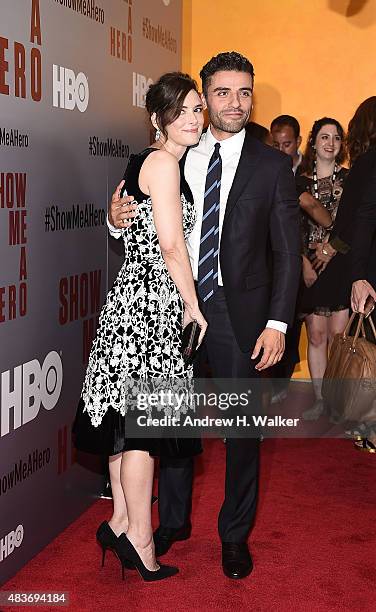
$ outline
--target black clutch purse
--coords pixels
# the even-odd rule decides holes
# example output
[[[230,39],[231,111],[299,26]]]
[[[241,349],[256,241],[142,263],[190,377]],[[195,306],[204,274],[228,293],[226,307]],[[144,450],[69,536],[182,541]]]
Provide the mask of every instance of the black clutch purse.
[[[186,365],[191,364],[195,356],[196,351],[200,334],[200,327],[196,321],[192,321],[183,329],[182,338],[182,353],[183,359]]]

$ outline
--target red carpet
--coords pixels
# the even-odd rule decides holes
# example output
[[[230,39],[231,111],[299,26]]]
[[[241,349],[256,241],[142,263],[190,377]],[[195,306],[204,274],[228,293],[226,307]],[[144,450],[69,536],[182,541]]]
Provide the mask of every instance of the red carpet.
[[[157,584],[144,584],[136,573],[127,571],[125,584],[121,580],[120,565],[112,554],[108,554],[104,569],[100,570],[100,551],[95,542],[94,533],[99,523],[110,516],[110,502],[100,500],[93,506],[2,588],[6,590],[54,590],[70,592],[69,610],[117,612],[124,610],[151,612],[229,610],[320,612],[350,610],[375,610],[376,588],[375,456],[353,450],[351,442],[343,440],[269,440],[262,443],[262,468],[261,491],[257,523],[250,541],[256,567],[250,577],[241,581],[231,581],[223,576],[220,565],[220,545],[217,538],[216,521],[222,497],[225,447],[221,441],[207,441],[205,453],[198,468],[194,492],[193,533],[190,541],[177,543],[164,559],[179,566],[180,574],[174,578]],[[22,607],[19,611],[39,609]]]

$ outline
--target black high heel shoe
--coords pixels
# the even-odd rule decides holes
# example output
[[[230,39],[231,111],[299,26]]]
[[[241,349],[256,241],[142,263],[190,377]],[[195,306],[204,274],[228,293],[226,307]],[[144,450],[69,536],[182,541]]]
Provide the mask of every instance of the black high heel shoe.
[[[359,450],[375,454],[376,452],[376,445],[367,438],[365,437],[366,438],[361,438],[357,440],[354,442],[354,446]]]
[[[122,562],[127,561],[133,564],[133,565],[138,571],[143,580],[148,582],[162,580],[176,575],[179,571],[177,567],[169,566],[160,564],[159,569],[153,571],[146,568],[136,550],[130,541],[123,532],[118,539],[118,545],[119,555]]]
[[[125,559],[121,558],[118,548],[119,544],[119,539],[113,531],[109,525],[107,521],[103,521],[99,527],[96,534],[96,538],[102,549],[102,567],[104,566],[105,556],[108,549],[112,551],[116,555],[120,561],[122,565],[122,578],[124,581],[124,568],[131,569],[135,569],[133,564]]]

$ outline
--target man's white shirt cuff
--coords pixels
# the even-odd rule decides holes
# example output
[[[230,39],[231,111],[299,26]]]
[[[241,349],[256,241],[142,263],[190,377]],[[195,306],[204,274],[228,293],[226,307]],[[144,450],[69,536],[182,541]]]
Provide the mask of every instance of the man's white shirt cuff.
[[[110,233],[112,237],[117,238],[118,238],[121,236],[122,230],[117,228],[110,223],[109,221],[108,214],[106,218],[108,228]]]
[[[287,328],[287,324],[283,322],[274,320],[268,320],[267,325],[266,323],[266,328],[274,329],[283,333],[286,334]]]

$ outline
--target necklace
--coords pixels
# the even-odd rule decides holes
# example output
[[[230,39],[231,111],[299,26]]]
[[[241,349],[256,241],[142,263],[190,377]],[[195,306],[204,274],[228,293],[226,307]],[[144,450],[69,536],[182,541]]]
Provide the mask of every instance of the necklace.
[[[313,171],[312,175],[313,177],[313,181],[314,197],[319,200],[318,178],[317,175],[317,162],[315,158],[313,166]],[[339,169],[336,163],[335,162],[333,172],[331,178],[331,192],[330,199],[328,205],[329,206],[331,205],[334,200],[333,189],[337,174],[339,170]]]

